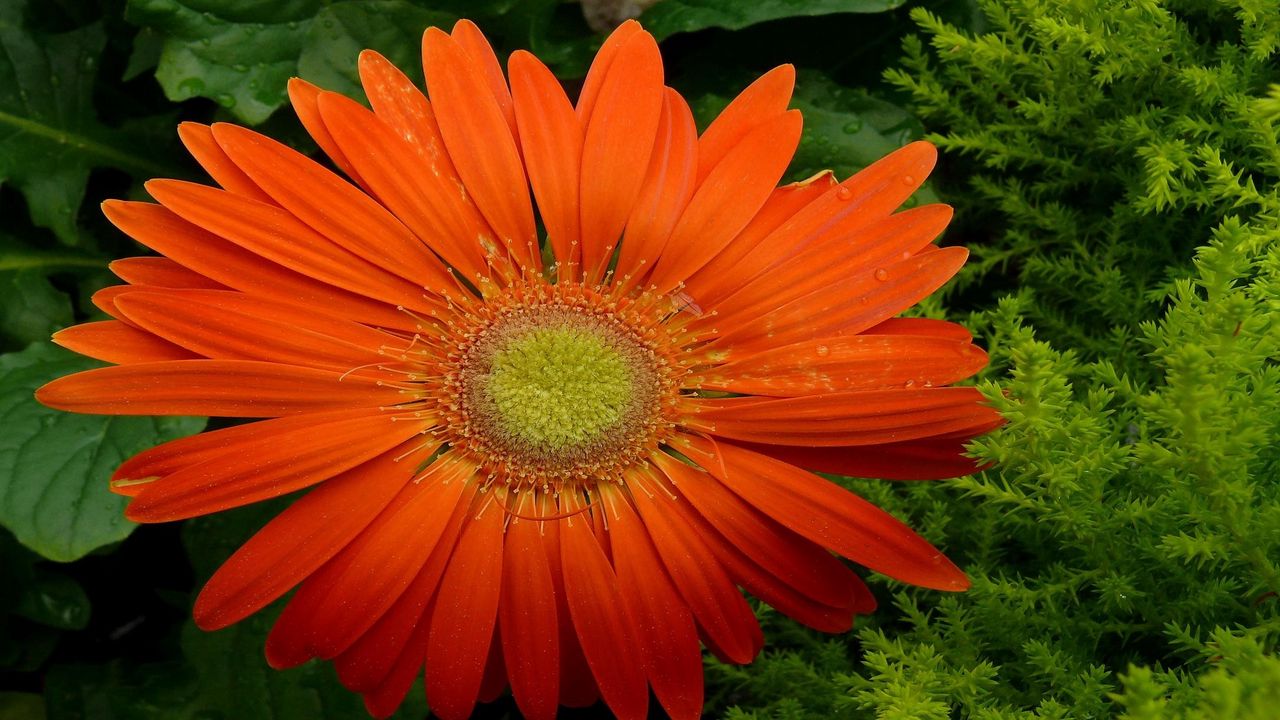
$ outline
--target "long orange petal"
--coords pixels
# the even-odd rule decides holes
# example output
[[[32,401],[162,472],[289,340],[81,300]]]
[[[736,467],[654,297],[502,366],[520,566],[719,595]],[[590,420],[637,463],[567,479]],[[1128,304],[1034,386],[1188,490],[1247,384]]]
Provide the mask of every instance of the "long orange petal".
[[[393,450],[336,476],[292,504],[260,530],[231,556],[206,583],[196,600],[193,613],[196,624],[207,631],[223,628],[251,615],[275,600],[314,572],[344,547],[376,517],[413,476],[417,462],[431,451],[423,449],[409,457],[397,459],[401,452]]]
[[[652,489],[652,493],[632,492],[633,501],[669,574],[697,620],[710,645],[714,645],[728,661],[743,664],[750,662],[759,650],[755,642],[760,629],[751,610],[722,567],[689,525],[671,509],[674,501]],[[631,487],[651,488],[661,483],[655,470],[648,468],[629,477]]]
[[[427,245],[471,279],[484,272],[484,263],[474,230],[483,226],[483,221],[470,203],[456,201],[457,188],[449,186],[445,178],[415,156],[414,147],[399,137],[376,115],[353,100],[335,93],[322,93],[318,99],[318,108],[328,127],[378,199]]]
[[[577,273],[570,267],[580,263],[581,239],[578,201],[583,138],[582,126],[558,80],[534,55],[518,50],[509,61],[511,88],[515,103],[515,116],[520,128],[520,142],[538,208],[562,276],[568,279]]]
[[[923,336],[952,339],[963,342],[971,342],[973,337],[967,328],[957,323],[941,320],[926,318],[890,318],[864,331],[862,334]]]
[[[710,308],[722,299],[754,278],[743,268],[748,259],[756,266],[770,267],[789,255],[792,248],[778,244],[766,245],[761,241],[801,210],[836,185],[833,174],[828,170],[803,181],[776,188],[748,225],[718,254],[685,281],[685,292],[700,305]]]
[[[560,535],[561,522],[548,522],[541,525],[545,534],[544,543],[555,589],[559,634],[560,661],[559,671],[560,705],[577,708],[589,707],[600,699],[600,693],[584,654],[571,618],[565,590]]]
[[[676,720],[699,718],[704,698],[702,663],[697,632],[692,613],[681,598],[662,565],[644,527],[629,500],[618,496],[610,506],[614,513],[609,523],[620,597],[637,624],[635,634],[645,661],[645,669],[656,696],[668,715]]]
[[[222,455],[174,473],[160,480],[146,485],[126,509],[126,517],[136,522],[166,522],[204,515],[280,496],[319,483],[376,457],[425,430],[429,424],[424,421],[395,422],[391,416],[375,411],[332,422],[299,428],[292,432],[252,438],[240,444],[226,446]]]
[[[260,418],[347,408],[373,408],[394,405],[405,399],[400,390],[355,375],[344,380],[339,372],[253,361],[199,359],[123,365],[85,371],[54,380],[36,391],[37,400],[50,407],[71,412],[117,415],[180,415]]]
[[[741,316],[720,335],[717,342],[742,352],[755,351],[797,343],[803,340],[856,334],[893,316],[936,291],[957,273],[969,255],[965,248],[950,247],[928,250],[855,277],[836,287],[824,288],[756,317]]]
[[[585,133],[582,156],[580,201],[584,275],[590,281],[602,277],[641,189],[653,149],[664,97],[662,59],[655,40],[646,32],[637,32],[623,44],[603,81],[590,116],[585,119]]]
[[[109,320],[79,324],[57,332],[51,337],[54,343],[85,356],[116,364],[126,364],[199,358],[198,355],[168,341],[118,320]]]
[[[794,87],[795,71],[793,66],[786,64],[773,69],[756,80],[734,99],[707,128],[699,142],[699,183],[746,137],[761,125],[772,120],[786,111]]]
[[[480,68],[491,92],[509,126],[511,132],[515,137],[517,133],[517,123],[511,91],[508,87],[502,71],[502,67],[491,45],[475,23],[467,19],[460,19],[453,27],[450,36],[471,58]]]
[[[334,287],[278,265],[183,220],[171,211],[151,203],[108,201],[103,206],[104,213],[113,224],[134,239],[180,264],[223,285],[249,294],[305,305],[317,312],[358,320],[386,327],[414,331],[417,322],[388,304]]]
[[[587,661],[605,702],[616,716],[624,720],[646,717],[648,702],[647,685],[643,669],[633,650],[636,646],[634,631],[622,604],[614,572],[585,515],[578,515],[562,523],[560,528],[561,558],[566,596],[572,621]],[[569,512],[578,508],[568,507]]]
[[[694,183],[697,166],[697,131],[690,107],[676,91],[666,87],[654,148],[647,173],[625,229],[617,266],[617,273],[625,289],[641,284],[654,265],[691,198],[696,187]]]
[[[785,398],[758,399],[754,398],[705,399],[688,402],[684,426],[727,438],[751,442],[815,447],[869,445],[918,439],[990,427],[1000,416],[985,404],[981,394],[973,387],[935,388],[859,391]]]
[[[303,308],[227,291],[189,290],[143,290],[121,294],[115,304],[128,319],[156,335],[208,358],[258,360],[345,372],[392,360],[377,350],[397,339],[366,326],[340,319],[319,317]],[[396,379],[395,374],[361,369],[361,373]]]
[[[859,335],[811,340],[755,353],[689,377],[685,382],[698,387],[756,395],[791,396],[850,391],[946,385],[971,376],[987,365],[986,353],[970,343],[929,336]]]
[[[683,436],[678,444],[713,475],[745,500],[799,534],[853,561],[903,582],[938,590],[957,591],[967,589],[970,583],[962,571],[925,540],[897,519],[854,494],[818,476],[790,465],[730,444],[717,444],[701,438]]]
[[[119,259],[111,262],[108,267],[118,277],[133,285],[147,285],[165,288],[185,288],[228,289],[224,285],[186,268],[165,257],[146,256]]]
[[[467,524],[441,581],[427,648],[426,692],[432,712],[447,720],[467,718],[476,704],[497,617],[500,596],[503,558],[503,530],[504,514],[501,507],[490,504]],[[481,502],[494,500],[492,495],[486,495]]]
[[[179,136],[185,147],[216,183],[228,191],[263,202],[273,203],[270,197],[246,174],[231,160],[216,142],[209,126],[193,122],[183,122],[178,125]]]
[[[996,428],[1002,423],[994,419],[989,425],[981,425],[954,436],[933,437],[878,445],[847,447],[807,447],[770,444],[738,443],[753,450],[810,470],[846,476],[895,480],[936,480],[972,474],[984,468],[981,462],[965,456],[965,445],[975,437]]]
[[[500,637],[513,696],[522,714],[530,720],[553,720],[557,712],[559,692],[559,632],[554,583],[543,536],[537,522],[515,518],[508,524],[502,574],[502,599],[499,608]]]
[[[576,111],[584,125],[591,116],[605,79],[609,72],[621,49],[634,35],[643,31],[641,26],[636,20],[627,20],[620,24],[606,39],[594,58],[583,84],[576,107]]]
[[[799,111],[789,111],[759,126],[730,151],[701,184],[678,222],[655,267],[650,281],[660,293],[669,291],[722,251],[764,205],[788,165],[800,138],[802,120]]]
[[[453,39],[437,28],[429,28],[423,36],[423,60],[428,90],[445,145],[470,195],[510,253],[524,267],[539,268],[534,218],[525,174],[517,146],[502,110],[495,99],[481,69]]]
[[[353,182],[368,190],[369,186],[332,134],[318,107],[318,98],[324,91],[320,88],[298,77],[293,77],[287,82],[287,90],[292,107],[306,130],[325,153]]]
[[[337,244],[393,273],[435,292],[453,291],[454,285],[440,262],[420,240],[381,205],[310,158],[261,134],[233,125],[218,123],[213,126],[214,137],[232,159],[281,205],[305,223]]]

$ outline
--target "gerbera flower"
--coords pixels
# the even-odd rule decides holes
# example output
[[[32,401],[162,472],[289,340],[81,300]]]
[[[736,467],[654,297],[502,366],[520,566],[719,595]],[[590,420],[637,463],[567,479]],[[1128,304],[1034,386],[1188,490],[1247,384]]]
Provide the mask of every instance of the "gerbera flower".
[[[895,316],[948,281],[966,259],[965,249],[932,246],[952,212],[939,204],[893,213],[920,185],[936,160],[929,144],[913,143],[840,184],[829,174],[777,187],[801,136],[801,114],[788,108],[794,71],[780,66],[746,89],[699,137],[686,101],[665,86],[657,43],[633,21],[614,31],[595,59],[576,106],[535,56],[517,51],[504,72],[483,36],[465,20],[449,34],[430,28],[422,41],[428,96],[376,52],[362,53],[358,70],[373,109],[295,79],[288,90],[303,125],[349,181],[292,149],[239,126],[183,124],[181,139],[220,187],[157,179],[146,186],[158,203],[110,201],[103,208],[118,228],[164,257],[124,258],[111,267],[127,283],[101,291],[94,301],[114,319],[62,330],[57,343],[116,365],[55,380],[37,393],[47,406],[84,413],[218,416],[261,420],[162,444],[125,462],[111,480],[136,522],[171,522],[312,488],[241,548],[210,580],[194,605],[195,622],[209,631],[237,622],[297,587],[267,641],[267,658],[276,668],[327,658],[377,717],[392,713],[423,666],[429,704],[443,718],[461,718],[509,685],[523,714],[538,719],[601,699],[621,718],[645,717],[650,689],[673,718],[697,717],[703,702],[700,644],[726,662],[747,663],[762,649],[762,634],[740,587],[811,628],[840,633],[876,605],[870,590],[833,553],[906,583],[944,590],[965,589],[964,573],[901,522],[810,470],[869,477],[927,480],[972,472],[961,445],[999,422],[972,387],[944,387],[983,368],[987,358],[957,324]]]

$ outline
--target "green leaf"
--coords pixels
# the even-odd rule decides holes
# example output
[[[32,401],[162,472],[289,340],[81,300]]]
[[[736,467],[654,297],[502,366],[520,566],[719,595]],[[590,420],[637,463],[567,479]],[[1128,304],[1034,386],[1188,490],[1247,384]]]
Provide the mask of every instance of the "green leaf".
[[[8,0],[0,4],[0,182],[12,183],[25,197],[33,223],[53,230],[62,243],[83,245],[75,221],[91,168],[114,167],[136,174],[148,176],[171,174],[165,167],[148,159],[138,148],[138,143],[129,133],[108,128],[97,120],[92,98],[99,60],[105,44],[105,34],[98,22],[66,33],[44,34],[22,26],[27,0]]]
[[[663,0],[647,10],[641,17],[642,24],[659,39],[678,33],[695,31],[713,27],[735,30],[759,23],[789,17],[826,15],[840,13],[876,13],[891,10],[902,5],[905,0],[753,0],[747,3],[740,0]]]
[[[13,692],[0,692],[0,718],[7,720],[45,720],[46,716],[45,704],[42,696],[33,693]]]
[[[0,423],[7,431],[0,436],[0,524],[10,529],[21,543],[51,560],[72,561],[99,547],[126,538],[135,526],[123,518],[124,499],[110,493],[107,482],[111,472],[127,457],[162,442],[200,431],[206,421],[201,418],[104,417],[69,414],[43,407],[36,402],[32,394],[41,385],[57,377],[98,366],[96,362],[76,356],[47,343],[36,343],[20,353],[0,355]]]
[[[421,84],[420,40],[424,29],[432,25],[448,28],[458,19],[456,15],[425,10],[402,0],[372,0],[368,2],[341,2],[322,9],[310,26],[298,63],[299,76],[324,88],[358,98],[365,97],[358,78],[357,59],[362,49],[376,49],[408,74],[416,83]]]

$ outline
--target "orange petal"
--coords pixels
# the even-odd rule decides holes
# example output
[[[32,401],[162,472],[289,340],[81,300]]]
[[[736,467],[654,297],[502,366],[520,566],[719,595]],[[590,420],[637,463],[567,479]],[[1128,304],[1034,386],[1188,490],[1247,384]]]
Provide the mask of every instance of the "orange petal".
[[[709,644],[715,646],[727,661],[742,664],[749,663],[760,649],[754,642],[759,628],[751,609],[705,544],[685,521],[670,507],[675,503],[660,491],[644,492],[632,492],[632,499],[671,578],[693,613]],[[643,473],[638,471],[628,478],[628,485],[644,489],[662,483],[656,470],[646,469]]]
[[[355,375],[342,380],[341,373],[255,361],[203,359],[131,364],[90,370],[56,379],[36,391],[37,400],[50,407],[71,412],[119,415],[180,415],[260,418],[347,408],[374,408],[398,404],[406,399],[399,390]]]
[[[496,701],[506,690],[509,684],[505,662],[501,647],[500,629],[495,625],[493,637],[489,644],[489,653],[487,657],[477,698],[478,703],[487,704]]]
[[[306,130],[328,157],[355,183],[368,190],[368,185],[348,157],[327,126],[318,107],[318,98],[324,91],[320,88],[298,77],[293,77],[288,81],[287,89],[291,104],[296,114]]]
[[[644,671],[635,653],[634,630],[623,607],[615,575],[586,515],[577,515],[560,524],[561,561],[564,575],[564,588],[572,621],[587,661],[605,702],[614,714],[621,719],[643,718],[647,715],[648,693]],[[578,508],[570,506],[564,509],[571,512]]]
[[[206,186],[174,180],[154,180],[146,183],[147,191],[164,206],[188,221],[282,266],[334,286],[393,304],[428,311],[432,308],[424,299],[421,287],[374,264],[326,238],[282,208],[258,202]]]
[[[187,222],[163,207],[148,203],[109,201],[103,204],[104,212],[111,222],[132,238],[182,265],[223,285],[250,294],[304,305],[321,314],[325,313],[387,327],[414,331],[416,322],[390,305],[337,288],[280,266]]]
[[[293,429],[289,432],[258,435],[237,444],[224,446],[224,453],[203,463],[183,469],[145,486],[127,508],[126,517],[136,522],[166,522],[204,515],[280,496],[321,482],[372,459],[425,430],[427,421],[395,422],[390,415],[375,410],[373,414],[357,414],[349,418]]]
[[[839,239],[811,245],[800,253],[782,262],[713,306],[722,318],[754,318],[799,298],[847,283],[852,278],[861,277],[864,283],[871,280],[879,267],[907,259],[927,248],[948,224],[953,213],[947,205],[931,205],[901,212]]]
[[[497,618],[502,575],[504,514],[501,508],[489,504],[466,525],[440,585],[436,608],[432,619],[427,651],[426,693],[433,713],[447,720],[467,718],[476,704]]]
[[[126,317],[147,331],[207,358],[257,360],[346,372],[390,360],[377,349],[395,338],[359,324],[334,318],[323,318],[303,308],[227,291],[189,290],[149,290],[144,288],[122,295],[115,304]],[[395,379],[393,374],[361,370],[363,374]]]
[[[864,331],[863,334],[886,335],[904,335],[925,336],[950,339],[965,342],[971,342],[973,337],[967,328],[957,323],[941,320],[925,318],[890,318]]]
[[[518,51],[511,56],[509,68],[522,149],[540,216],[546,228],[548,238],[563,276],[568,277],[577,273],[570,267],[580,262],[579,180],[583,140],[582,126],[558,80],[536,57],[526,51]]]
[[[747,283],[754,276],[746,274],[745,265],[750,258],[753,266],[770,267],[789,255],[792,248],[779,245],[764,245],[761,241],[802,209],[836,185],[831,171],[825,171],[804,181],[781,186],[774,190],[754,218],[723,250],[685,281],[685,292],[701,305],[712,307],[722,298]]]
[[[936,291],[958,272],[968,256],[968,250],[958,247],[927,250],[904,260],[890,263],[834,287],[828,287],[792,301],[761,316],[741,316],[716,341],[723,346],[746,352],[792,344],[808,339],[856,334],[893,316]]]
[[[51,337],[54,343],[85,356],[116,364],[146,363],[170,360],[195,359],[198,355],[154,335],[117,320],[82,323],[59,331]]]
[[[417,189],[404,198],[406,204],[401,217],[417,232],[426,232],[426,217],[433,218],[443,229],[427,242],[440,242],[444,249],[438,250],[447,260],[470,277],[487,272],[483,248],[497,248],[495,235],[467,192],[447,151],[434,112],[422,91],[395,66],[375,51],[366,50],[361,53],[358,66],[363,87],[379,120],[409,147],[409,157],[395,162],[408,162],[415,167],[408,172],[413,181],[399,183]],[[396,197],[405,192],[403,187],[396,187]],[[367,137],[363,142],[374,145]]]
[[[755,249],[743,255],[733,267],[734,275],[747,280],[755,278],[776,263],[799,252],[809,245],[820,240],[839,240],[857,229],[880,221],[901,205],[923,182],[936,161],[936,149],[927,142],[914,142],[874,163],[806,205],[759,242]]]
[[[559,677],[560,694],[559,704],[567,707],[584,708],[595,704],[600,698],[600,693],[586,659],[571,618],[564,582],[560,536],[561,522],[548,522],[541,525],[544,536],[544,546],[554,585],[558,616],[560,658]]]
[[[501,65],[490,44],[476,24],[467,19],[461,19],[453,27],[450,36],[471,58],[480,68],[492,94],[509,126],[512,136],[517,135],[517,122],[511,93],[504,78]]]
[[[429,28],[423,36],[423,60],[428,89],[445,145],[469,193],[504,245],[522,267],[539,268],[537,238],[527,182],[517,146],[502,110],[494,98],[480,67],[454,40],[437,28]]]
[[[165,288],[188,288],[227,289],[227,287],[200,274],[188,269],[165,257],[147,256],[141,256],[115,260],[109,264],[110,270],[118,277],[133,285],[146,285]]]
[[[965,445],[974,438],[999,426],[1001,421],[994,421],[987,426],[979,426],[964,432],[957,437],[935,437],[877,445],[850,447],[806,447],[769,444],[739,443],[753,450],[810,470],[846,476],[895,480],[935,480],[962,476],[977,472],[984,468],[979,462],[965,455]]]
[[[663,453],[654,455],[654,462],[671,481],[677,494],[683,498],[731,544],[768,572],[817,602],[837,607],[847,601],[850,591],[848,574],[843,565],[819,547],[784,528],[742,500],[706,473]]]
[[[259,531],[230,557],[207,582],[197,598],[193,612],[196,625],[209,632],[230,625],[265,607],[317,570],[360,533],[413,476],[417,461],[430,454],[431,447],[418,452],[413,459],[396,460],[401,450],[393,450],[338,475],[296,501]]]
[[[639,193],[653,149],[664,98],[662,59],[655,40],[646,31],[634,34],[623,44],[602,83],[591,114],[585,120],[580,193],[584,275],[591,281],[602,277]]]
[[[755,399],[750,397],[688,401],[684,426],[727,438],[749,442],[816,447],[870,445],[924,438],[990,426],[1000,416],[984,403],[982,395],[974,387],[951,387],[847,392],[788,398]]]
[[[343,684],[353,690],[384,696],[390,688],[386,685],[404,685],[399,694],[402,698],[417,671],[421,669],[425,660],[431,617],[434,613],[434,602],[440,581],[451,557],[462,529],[471,515],[471,503],[476,491],[474,483],[468,483],[454,507],[447,525],[418,574],[396,601],[352,646],[334,658],[334,665]],[[405,671],[405,664],[413,665],[412,670]]]
[[[672,233],[654,270],[650,282],[661,292],[669,291],[723,250],[761,208],[776,186],[791,158],[799,141],[802,121],[799,111],[789,111],[759,126],[731,150],[700,185]]]
[[[733,100],[708,127],[699,141],[698,184],[702,181],[739,143],[761,125],[784,113],[791,98],[795,80],[795,69],[788,64],[779,66],[757,79]]]
[[[697,132],[692,113],[683,98],[674,90],[666,88],[654,148],[644,182],[626,225],[617,267],[617,274],[626,289],[641,284],[662,252],[672,231],[693,195],[697,158]]]
[[[576,107],[576,111],[584,125],[591,116],[605,79],[621,48],[636,34],[642,32],[642,26],[634,20],[627,20],[620,24],[604,42],[594,58],[583,84]]]
[[[485,227],[483,219],[469,202],[457,202],[457,188],[448,186],[446,179],[416,157],[414,147],[402,140],[374,114],[354,101],[336,93],[322,93],[317,104],[327,125],[369,185],[371,192],[427,245],[470,278],[483,273],[484,264],[475,232]]]
[[[610,522],[614,560],[621,599],[636,623],[636,636],[650,682],[659,701],[670,717],[676,720],[698,718],[702,710],[704,695],[701,653],[693,617],[662,565],[644,527],[629,500],[619,497],[609,505],[613,511]]]
[[[690,386],[756,395],[787,396],[919,386],[925,387],[946,385],[971,376],[987,365],[987,354],[972,344],[933,336],[879,335],[865,334],[805,341],[744,356],[729,351],[727,364],[692,375],[684,381]]]
[[[788,464],[727,443],[719,444],[700,438],[684,435],[677,444],[695,460],[746,501],[801,535],[851,560],[902,582],[939,590],[958,591],[969,588],[969,582],[963,573],[934,547],[897,519],[854,494],[822,478]]]
[[[559,637],[554,584],[544,539],[537,522],[515,518],[508,524],[502,574],[502,601],[499,608],[502,648],[513,695],[522,715],[530,720],[553,720],[557,714],[559,691]]]
[[[219,144],[236,163],[282,206],[302,221],[335,243],[397,275],[437,292],[452,291],[454,285],[439,261],[424,244],[378,203],[308,157],[261,134],[233,125],[218,123],[213,126],[213,133]]]
[[[218,185],[230,192],[264,202],[272,203],[271,198],[246,174],[231,160],[216,142],[209,126],[193,122],[179,123],[178,132],[181,140],[186,148],[202,167]]]

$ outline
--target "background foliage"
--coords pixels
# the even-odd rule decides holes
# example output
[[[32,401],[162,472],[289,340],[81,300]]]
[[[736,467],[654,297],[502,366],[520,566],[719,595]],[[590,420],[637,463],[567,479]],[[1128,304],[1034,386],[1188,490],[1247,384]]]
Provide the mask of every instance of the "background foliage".
[[[872,577],[882,608],[847,637],[820,636],[759,608],[770,641],[762,658],[746,668],[707,661],[709,718],[1272,718],[1280,704],[1280,486],[1280,369],[1280,4],[1274,0],[935,0],[660,0],[641,18],[663,41],[670,83],[687,94],[704,124],[751,77],[783,61],[797,64],[807,129],[791,173],[800,178],[827,166],[844,175],[923,133],[943,150],[942,165],[920,200],[950,202],[959,212],[944,242],[968,245],[974,258],[958,280],[919,312],[967,319],[994,354],[981,386],[1010,423],[972,448],[997,466],[977,476],[934,485],[848,480],[850,486],[911,521],[971,572],[975,588],[959,597],[916,591]],[[500,51],[530,47],[573,88],[599,42],[576,3],[553,0],[0,0],[0,422],[0,697],[3,720],[361,717],[360,706],[320,664],[276,674],[259,658],[268,616],[210,635],[187,621],[192,592],[275,508],[249,508],[211,518],[133,530],[104,484],[112,465],[138,449],[203,428],[203,419],[106,419],[53,414],[30,401],[34,386],[87,363],[47,343],[50,331],[98,314],[89,296],[110,282],[106,260],[140,252],[102,220],[95,205],[107,197],[141,197],[140,182],[152,176],[199,177],[174,141],[178,120],[236,120],[312,150],[285,104],[284,82],[292,75],[359,96],[353,67],[359,48],[376,47],[418,77],[419,31],[466,13],[491,33]],[[478,714],[503,718],[512,706],[501,700]],[[593,18],[629,3],[594,2]],[[420,718],[426,710],[417,698],[399,716]]]

